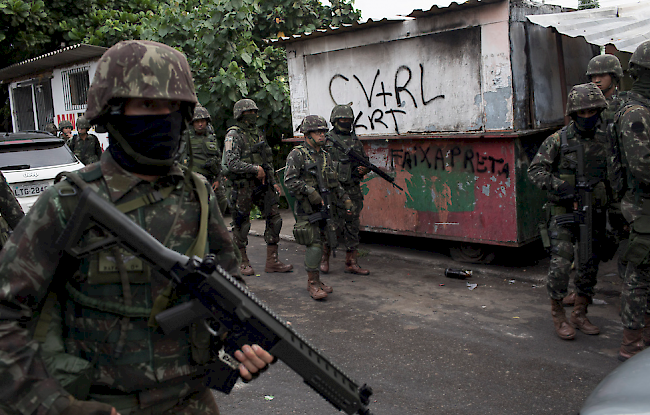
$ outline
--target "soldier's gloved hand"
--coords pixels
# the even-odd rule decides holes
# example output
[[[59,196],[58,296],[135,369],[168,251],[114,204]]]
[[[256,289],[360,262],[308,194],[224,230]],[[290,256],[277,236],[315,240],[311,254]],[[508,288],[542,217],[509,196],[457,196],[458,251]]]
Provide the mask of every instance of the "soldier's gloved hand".
[[[319,205],[323,204],[323,200],[319,193],[315,190],[308,194],[308,199],[311,205]]]
[[[115,409],[110,405],[98,402],[84,401],[77,400],[72,398],[73,399],[69,405],[59,414],[64,415],[119,415]]]
[[[570,199],[574,197],[575,195],[575,187],[566,181],[560,185],[556,191],[557,197],[558,195],[560,199]]]
[[[353,207],[353,203],[350,199],[346,199],[344,202],[344,206],[348,214],[352,214],[351,213]]]

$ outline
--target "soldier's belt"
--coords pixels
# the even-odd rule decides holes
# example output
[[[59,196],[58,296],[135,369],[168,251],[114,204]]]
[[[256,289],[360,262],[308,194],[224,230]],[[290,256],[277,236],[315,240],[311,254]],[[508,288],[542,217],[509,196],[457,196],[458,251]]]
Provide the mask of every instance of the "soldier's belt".
[[[327,212],[319,211],[308,216],[307,219],[310,223],[314,223],[323,220],[329,219],[331,217],[330,216]]]

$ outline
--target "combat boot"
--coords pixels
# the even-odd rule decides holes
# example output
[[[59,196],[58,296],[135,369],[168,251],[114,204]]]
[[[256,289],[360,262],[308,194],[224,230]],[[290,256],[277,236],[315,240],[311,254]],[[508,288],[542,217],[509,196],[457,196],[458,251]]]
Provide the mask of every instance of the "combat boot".
[[[321,300],[327,298],[328,293],[321,288],[321,284],[319,276],[319,271],[308,271],[308,286],[307,288],[310,295],[314,300]]]
[[[576,294],[575,290],[574,292],[572,292],[564,298],[563,298],[562,302],[563,306],[567,307],[574,306],[575,304]]]
[[[619,352],[618,359],[620,361],[625,361],[640,352],[644,349],[643,340],[643,329],[637,329],[635,330],[624,328],[623,339]]]
[[[249,276],[254,275],[254,271],[247,256],[246,250],[246,246],[239,249],[241,253],[242,259],[240,266],[240,271],[242,275]]]
[[[329,269],[330,247],[328,245],[324,244],[323,243],[322,250],[322,255],[319,268],[321,273],[327,274],[329,271]]]
[[[276,272],[289,272],[293,270],[293,266],[290,264],[285,264],[280,261],[278,257],[278,244],[268,244],[267,247],[267,255],[265,268],[265,272],[269,273]]]
[[[561,338],[566,340],[570,340],[574,339],[575,335],[575,329],[570,325],[566,319],[565,312],[561,300],[557,300],[551,299],[552,311],[552,315],[556,334]]]
[[[589,335],[596,335],[600,332],[599,328],[591,323],[588,319],[586,315],[589,301],[589,297],[582,295],[576,295],[575,300],[575,304],[574,309],[571,314],[570,321],[573,326],[582,332]]]
[[[645,319],[645,325],[644,327],[642,336],[645,348],[650,346],[650,316],[646,314]]]
[[[369,275],[370,271],[366,269],[360,268],[357,262],[357,257],[358,251],[355,250],[351,251],[347,251],[346,253],[345,268],[344,272],[349,273],[361,275]]]

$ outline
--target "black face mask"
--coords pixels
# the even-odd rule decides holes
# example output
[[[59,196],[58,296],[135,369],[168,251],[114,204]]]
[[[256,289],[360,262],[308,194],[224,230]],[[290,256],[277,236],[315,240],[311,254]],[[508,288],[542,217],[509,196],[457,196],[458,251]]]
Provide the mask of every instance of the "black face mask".
[[[173,113],[163,115],[117,116],[112,119],[112,124],[137,154],[129,154],[114,137],[109,136],[109,150],[114,159],[124,168],[129,171],[142,174],[161,175],[169,172],[170,166],[156,163],[149,163],[137,160],[137,155],[141,155],[151,159],[168,162],[177,156],[181,139],[181,131],[183,123],[183,115],[178,111]]]
[[[576,126],[579,131],[585,132],[593,130],[596,126],[599,120],[600,114],[598,113],[593,116],[588,118],[576,116],[575,119]]]
[[[256,125],[256,123],[258,116],[255,112],[250,114],[244,114],[240,117],[240,121],[248,128],[254,128]]]
[[[337,120],[335,124],[335,129],[340,133],[346,134],[350,134],[351,132],[352,123],[348,121]]]

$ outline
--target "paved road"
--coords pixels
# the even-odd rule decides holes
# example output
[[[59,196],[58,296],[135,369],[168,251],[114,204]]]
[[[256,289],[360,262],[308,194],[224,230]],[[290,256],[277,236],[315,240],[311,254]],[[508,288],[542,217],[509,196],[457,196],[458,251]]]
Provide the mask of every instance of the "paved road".
[[[357,382],[370,384],[374,390],[371,407],[373,414],[576,414],[591,390],[617,365],[616,355],[622,332],[617,312],[617,300],[608,289],[601,290],[596,299],[608,303],[591,306],[589,317],[603,332],[598,337],[578,333],[574,341],[563,341],[555,336],[545,289],[536,282],[544,272],[544,262],[529,267],[501,265],[476,267],[477,273],[471,280],[478,287],[469,291],[465,281],[444,278],[444,268],[454,263],[443,254],[427,254],[427,262],[395,254],[399,249],[367,245],[363,249],[379,251],[360,258],[361,265],[373,271],[367,278],[343,273],[343,254],[333,261],[331,273],[323,280],[334,287],[334,292],[325,302],[312,301],[306,290],[306,274],[302,266],[304,248],[291,242],[281,242],[280,259],[294,263],[295,271],[288,274],[267,274],[263,272],[265,249],[262,237],[251,237],[249,255],[259,277],[247,277],[250,288]],[[239,383],[229,396],[217,395],[222,414],[334,414],[338,412],[308,387],[283,362],[278,362],[258,379],[248,384]]]

